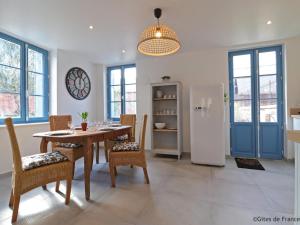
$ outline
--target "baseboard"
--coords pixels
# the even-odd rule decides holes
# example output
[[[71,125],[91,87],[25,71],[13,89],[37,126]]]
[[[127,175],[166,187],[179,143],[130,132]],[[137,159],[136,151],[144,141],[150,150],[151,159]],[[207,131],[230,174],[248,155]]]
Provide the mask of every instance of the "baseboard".
[[[0,174],[0,178],[10,177],[12,174],[11,170],[10,172],[7,172]]]

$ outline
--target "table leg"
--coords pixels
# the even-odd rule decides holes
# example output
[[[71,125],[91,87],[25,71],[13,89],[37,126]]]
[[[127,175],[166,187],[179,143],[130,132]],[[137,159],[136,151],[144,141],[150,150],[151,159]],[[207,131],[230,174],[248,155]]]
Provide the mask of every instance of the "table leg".
[[[42,138],[40,145],[40,152],[42,153],[46,153],[47,152],[48,140],[47,142],[46,138]],[[46,187],[48,186],[44,185],[41,187],[45,190],[48,188]]]
[[[93,142],[89,139],[91,138],[87,138],[85,145],[84,156],[84,168],[85,186],[85,194],[86,200],[90,200],[90,175],[92,167],[91,161],[92,159],[92,148]]]
[[[40,152],[42,153],[46,153],[47,152],[48,140],[47,142],[46,138],[42,138],[40,145]]]

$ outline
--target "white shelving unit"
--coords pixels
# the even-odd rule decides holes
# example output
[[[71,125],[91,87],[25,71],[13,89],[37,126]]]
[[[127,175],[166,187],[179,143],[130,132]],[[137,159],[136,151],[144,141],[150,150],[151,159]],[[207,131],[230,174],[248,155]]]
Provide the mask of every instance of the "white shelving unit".
[[[180,159],[182,151],[182,99],[181,95],[182,85],[180,82],[165,82],[161,83],[157,83],[151,84],[152,107],[151,124],[151,136],[152,150],[153,154],[157,154],[176,155]],[[163,129],[158,129],[153,125],[156,123],[166,123],[166,127]],[[158,96],[157,91],[162,91],[162,97]]]

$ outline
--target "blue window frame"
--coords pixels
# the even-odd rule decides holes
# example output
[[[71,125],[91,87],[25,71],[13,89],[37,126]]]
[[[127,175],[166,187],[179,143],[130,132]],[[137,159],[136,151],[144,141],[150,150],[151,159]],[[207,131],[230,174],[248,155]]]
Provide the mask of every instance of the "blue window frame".
[[[48,121],[49,110],[48,79],[48,52],[45,50],[5,34],[0,32],[0,124],[3,124],[6,117],[12,117],[15,123],[26,123],[43,122]]]
[[[229,73],[230,95],[231,152],[234,157],[255,157],[275,159],[282,159],[283,155],[283,129],[284,115],[283,80],[283,65],[282,46],[269,46],[271,47],[258,48],[239,51],[229,52]]]
[[[107,118],[115,121],[119,121],[120,114],[136,114],[136,67],[134,63],[129,65],[125,65],[110,67],[107,68]]]

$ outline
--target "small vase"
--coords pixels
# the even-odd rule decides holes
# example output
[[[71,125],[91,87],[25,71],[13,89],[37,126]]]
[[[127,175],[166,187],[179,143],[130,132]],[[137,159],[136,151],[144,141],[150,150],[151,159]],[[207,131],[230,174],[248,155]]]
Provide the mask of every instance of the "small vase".
[[[156,93],[156,97],[158,98],[162,98],[163,94],[164,93],[160,90],[157,90]]]
[[[87,129],[87,123],[86,122],[82,122],[81,125],[82,131],[86,131]]]

